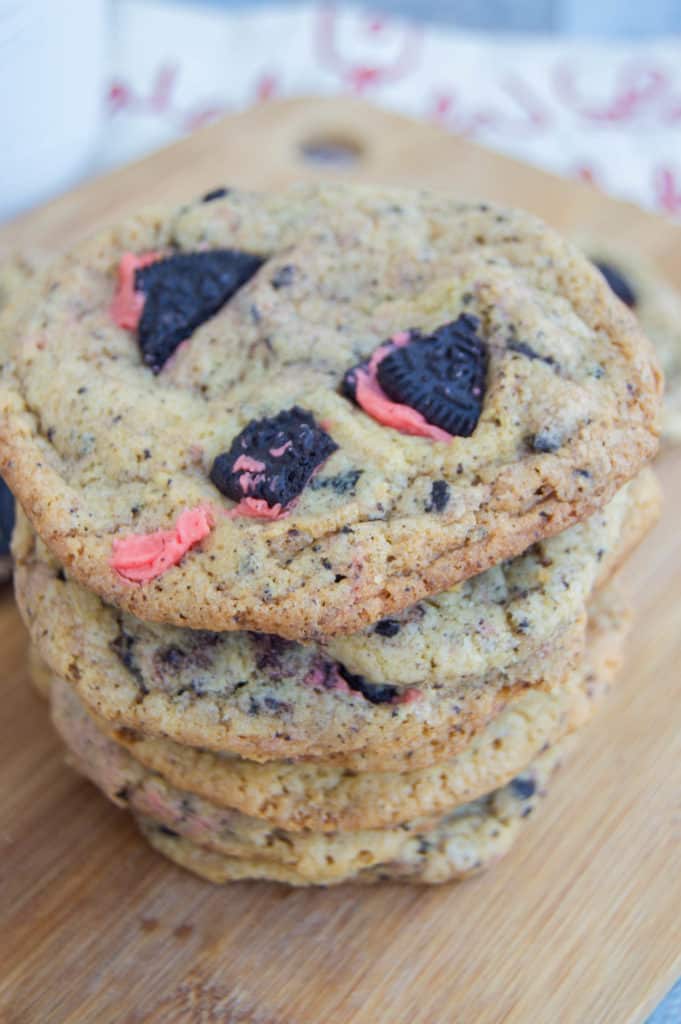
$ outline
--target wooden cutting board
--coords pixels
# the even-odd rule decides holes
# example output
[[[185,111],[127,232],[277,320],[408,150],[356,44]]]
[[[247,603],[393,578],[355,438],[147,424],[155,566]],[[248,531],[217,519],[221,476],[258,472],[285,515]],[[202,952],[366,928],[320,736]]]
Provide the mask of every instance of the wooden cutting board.
[[[218,889],[192,878],[148,850],[127,819],[64,766],[42,703],[26,685],[26,636],[7,592],[0,606],[0,640],[4,654],[4,698],[0,707],[0,886],[0,1019],[4,1024],[133,1022],[251,1024],[599,1024],[643,1021],[681,971],[681,615],[680,449],[659,461],[667,498],[664,518],[626,570],[638,605],[638,621],[617,691],[512,854],[486,877],[433,890],[392,885],[301,892],[253,882]],[[55,251],[94,227],[150,201],[193,196],[225,181],[246,186],[275,187],[313,177],[433,185],[468,197],[497,199],[532,209],[560,228],[593,232],[655,257],[681,287],[681,234],[678,228],[581,185],[562,181],[422,125],[346,99],[268,104],[217,124],[166,150],[94,182],[0,230],[0,248]],[[318,159],[330,146],[348,149],[355,160],[339,165]]]

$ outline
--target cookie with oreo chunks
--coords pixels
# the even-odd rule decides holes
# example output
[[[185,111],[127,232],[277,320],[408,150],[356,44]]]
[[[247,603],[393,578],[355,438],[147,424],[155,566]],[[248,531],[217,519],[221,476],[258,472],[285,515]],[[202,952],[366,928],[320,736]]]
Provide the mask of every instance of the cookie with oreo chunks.
[[[253,421],[246,426],[234,440],[229,450],[217,456],[213,463],[210,475],[211,480],[222,493],[238,502],[244,502],[254,515],[276,515],[288,510],[299,496],[313,475],[338,448],[337,444],[315,421],[311,413],[295,406],[272,417]]]
[[[661,383],[655,359],[639,325],[583,253],[528,214],[421,191],[327,185],[262,196],[236,189],[213,203],[195,199],[178,209],[152,210],[81,244],[46,270],[19,321],[0,385],[0,471],[70,575],[115,604],[145,618],[216,631],[250,629],[302,640],[353,633],[446,589],[595,513],[657,451]],[[426,339],[463,314],[477,318],[487,357],[482,413],[469,437],[455,436],[380,391],[412,424],[434,432],[424,437],[388,428],[340,395],[342,376],[408,327]],[[191,255],[225,251],[259,254],[267,263],[151,376],[130,336],[111,320],[110,309],[123,252]],[[248,422],[297,406],[308,411],[339,447],[324,476],[338,477],[338,486],[305,486],[285,521],[224,514],[227,504],[209,477],[212,463]],[[533,451],[527,439],[550,436],[558,441],[554,452]],[[449,487],[449,502],[440,511],[431,493],[438,479]],[[284,266],[297,268],[290,285],[272,287]],[[521,353],[506,346],[513,336],[524,345]],[[348,474],[362,470],[356,487]]]

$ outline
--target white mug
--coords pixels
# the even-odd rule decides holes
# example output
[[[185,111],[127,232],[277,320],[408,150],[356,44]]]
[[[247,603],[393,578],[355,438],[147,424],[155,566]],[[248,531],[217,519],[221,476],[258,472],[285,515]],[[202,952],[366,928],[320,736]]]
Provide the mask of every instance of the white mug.
[[[87,171],[98,142],[104,110],[109,34],[109,0],[0,0],[0,135],[2,155],[0,162],[0,221],[72,185]]]

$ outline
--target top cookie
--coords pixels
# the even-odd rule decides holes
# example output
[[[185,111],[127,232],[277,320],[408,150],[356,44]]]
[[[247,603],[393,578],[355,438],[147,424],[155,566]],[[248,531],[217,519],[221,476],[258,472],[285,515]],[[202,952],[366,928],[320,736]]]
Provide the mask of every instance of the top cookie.
[[[332,187],[271,196],[230,191],[172,212],[148,213],[77,248],[46,274],[7,349],[0,412],[0,466],[37,530],[75,578],[139,618],[217,630],[250,628],[299,639],[355,631],[512,555],[601,507],[656,449],[661,379],[650,347],[632,316],[579,251],[529,215],[418,192]]]

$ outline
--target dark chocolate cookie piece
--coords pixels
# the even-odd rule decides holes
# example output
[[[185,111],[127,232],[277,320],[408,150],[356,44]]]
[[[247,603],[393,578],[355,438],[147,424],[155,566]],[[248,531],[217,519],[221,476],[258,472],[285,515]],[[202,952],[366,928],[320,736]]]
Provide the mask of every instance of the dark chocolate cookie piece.
[[[135,290],[146,296],[138,327],[138,337],[144,362],[157,374],[180,343],[188,339],[197,328],[216,313],[257,271],[264,261],[262,257],[249,253],[226,249],[192,253],[180,253],[156,261],[135,272]]]
[[[248,498],[266,502],[272,508],[279,505],[283,510],[301,493],[318,467],[323,464],[339,446],[315,421],[311,413],[296,406],[272,417],[251,421],[233,441],[229,451],[218,455],[213,464],[210,475],[211,480],[222,493],[238,502]]]
[[[480,325],[477,318],[463,313],[453,322],[440,327],[430,335],[423,335],[412,330],[408,344],[396,347],[377,364],[377,379],[382,389],[391,400],[409,406],[422,414],[427,422],[457,436],[471,436],[476,426],[481,412],[484,397],[487,361],[486,343],[478,334]]]
[[[398,688],[391,684],[369,682],[362,676],[351,672],[341,664],[338,664],[338,674],[343,678],[350,688],[362,694],[370,703],[377,704],[393,703],[399,694]]]
[[[12,569],[12,562],[10,552],[10,543],[15,520],[15,508],[14,497],[2,478],[0,478],[0,582],[4,582],[10,577]]]
[[[9,555],[11,537],[14,526],[15,518],[15,509],[14,498],[9,488],[1,477],[0,480],[0,556]]]
[[[609,286],[616,296],[630,308],[635,308],[637,304],[637,295],[631,283],[621,270],[612,264],[602,261],[594,261],[596,266],[605,278]]]
[[[204,203],[208,203],[226,197],[229,193],[229,189],[225,187],[218,187],[204,194],[201,201]]]

